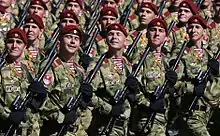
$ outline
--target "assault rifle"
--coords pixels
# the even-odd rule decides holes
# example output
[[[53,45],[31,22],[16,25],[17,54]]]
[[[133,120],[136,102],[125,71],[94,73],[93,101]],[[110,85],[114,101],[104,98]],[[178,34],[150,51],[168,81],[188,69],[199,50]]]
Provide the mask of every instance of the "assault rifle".
[[[128,20],[129,16],[130,15],[132,6],[134,2],[134,0],[131,0],[129,4],[129,6],[128,4],[125,10],[124,10],[120,18],[120,25],[121,23],[124,27],[125,26]]]
[[[159,99],[164,98],[164,96],[166,92],[165,92],[166,90],[169,86],[169,81],[167,80],[166,79],[161,87],[159,86],[157,86],[156,90],[154,92],[153,96],[154,100],[158,100]],[[188,41],[185,41],[176,59],[175,58],[175,62],[174,64],[171,68],[172,71],[175,71],[184,53],[186,47],[188,43]],[[153,111],[150,114],[150,115],[145,125],[144,126],[142,131],[144,132],[144,131],[147,126],[148,131],[150,131],[150,126],[149,128],[150,123],[153,123],[156,115],[157,113]]]
[[[52,14],[56,15],[56,14],[64,0],[59,0],[55,7],[54,9],[53,7]],[[65,8],[65,7],[64,6],[64,8]]]
[[[196,79],[196,83],[200,84],[201,83],[205,84],[205,85],[207,84],[209,75],[211,71],[211,69],[209,66],[205,72],[200,71],[197,76]],[[193,112],[194,109],[200,97],[197,96],[196,95],[190,105],[188,110],[190,111],[188,112]],[[218,48],[218,50],[213,58],[216,60],[219,58],[220,54],[220,48]],[[220,46],[218,43],[218,47]]]
[[[31,0],[27,0],[24,6],[23,11],[20,17],[20,19],[19,23],[15,26],[19,28],[23,26],[22,25],[24,24],[24,21],[28,13],[27,14],[28,10],[29,6],[30,6]]]
[[[120,103],[124,103],[124,102],[126,98],[126,96],[128,92],[127,85],[126,87],[125,85],[121,91],[117,91],[114,96],[113,99],[114,97],[113,101],[114,99],[114,104],[116,104],[120,102]],[[138,63],[136,69],[130,74],[133,76],[137,76],[138,73],[144,63],[145,60],[150,51],[151,47],[149,46],[145,49],[144,53]],[[106,135],[108,136],[112,130],[115,123],[118,117],[111,117],[108,123],[99,135],[102,136],[102,135]]]
[[[158,9],[158,17],[161,17],[164,9],[167,2],[167,0],[163,0],[160,5]]]
[[[82,95],[82,94],[80,91],[79,93],[74,100],[74,97],[69,98],[69,99],[65,106],[64,105],[64,110],[66,111],[70,111],[74,110],[76,111],[80,102]],[[98,71],[100,68],[106,56],[106,54],[103,54],[99,59],[94,69],[87,77],[84,82],[87,83],[89,83],[90,84]],[[65,135],[66,132],[70,124],[63,124],[58,134],[57,135],[57,136],[61,136]]]

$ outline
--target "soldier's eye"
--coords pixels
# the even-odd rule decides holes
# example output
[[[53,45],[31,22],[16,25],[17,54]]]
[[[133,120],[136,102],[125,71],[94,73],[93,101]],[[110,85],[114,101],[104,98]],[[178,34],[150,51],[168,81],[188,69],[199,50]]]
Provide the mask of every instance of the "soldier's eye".
[[[69,23],[74,23],[74,21],[73,20],[69,20]]]
[[[6,41],[8,42],[6,43],[13,44],[14,42],[14,40],[10,39]]]
[[[23,42],[20,40],[16,40],[17,45],[18,44],[22,44]]]

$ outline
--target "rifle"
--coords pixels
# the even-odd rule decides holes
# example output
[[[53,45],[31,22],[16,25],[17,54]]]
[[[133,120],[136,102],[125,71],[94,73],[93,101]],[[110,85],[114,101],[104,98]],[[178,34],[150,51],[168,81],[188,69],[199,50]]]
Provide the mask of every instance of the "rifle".
[[[21,18],[19,22],[19,23],[15,26],[19,28],[22,27],[22,26],[27,15],[27,11],[29,6],[30,6],[31,0],[27,0],[24,6],[24,9],[21,15]]]
[[[95,7],[94,9],[91,13],[91,19],[93,19],[96,14],[96,13],[98,10],[98,9],[102,2],[102,0],[98,0],[98,2]],[[94,1],[95,3],[95,0]],[[94,4],[94,3],[93,2],[93,4]]]
[[[198,9],[200,9],[201,5],[202,4],[204,0],[197,0],[196,3],[197,10]]]
[[[113,98],[114,98],[113,101],[114,99],[114,104],[116,104],[120,102],[124,103],[124,102],[126,98],[126,96],[128,92],[127,86],[124,86],[122,90],[121,91],[117,91]],[[144,63],[145,60],[150,51],[151,47],[149,46],[145,49],[144,53],[138,63],[136,69],[130,74],[133,76],[137,76],[138,73]],[[111,117],[108,123],[99,135],[102,136],[102,135],[106,135],[108,136],[112,130],[115,123],[118,117]]]
[[[196,82],[199,83],[203,83],[207,84],[209,75],[210,71],[211,73],[211,69],[209,66],[205,72],[200,71],[197,76],[196,78]],[[200,97],[196,96],[193,98],[193,100],[190,105],[188,110],[191,112],[193,112],[194,109]],[[218,59],[220,55],[220,51],[219,44],[218,45],[218,50],[214,57],[212,57],[216,60]]]
[[[55,7],[54,9],[53,7],[52,14],[56,15],[57,12],[60,7],[60,6],[63,2],[65,0],[59,0]]]
[[[7,49],[4,49],[3,53],[0,55],[0,70],[2,68],[5,63],[5,58],[7,55]]]
[[[99,29],[97,28],[96,27],[93,35],[89,42],[89,45],[85,47],[87,47],[87,48],[85,52],[86,55],[90,55],[89,54],[92,48],[93,44],[93,43],[99,32]]]
[[[20,96],[17,96],[13,102],[12,101],[11,107],[12,111],[25,111],[27,109],[27,105],[32,101],[33,92],[32,94],[30,91],[28,92],[27,93],[23,99],[20,98]],[[40,74],[37,79],[34,80],[38,82],[42,81],[43,78],[51,66],[57,55],[57,52],[53,52],[55,53],[51,56],[46,65]],[[4,136],[9,136],[13,135],[14,131],[16,130],[18,126],[14,124],[11,124],[7,132]],[[58,41],[57,43],[58,39],[54,44],[55,44],[57,45]]]
[[[164,9],[167,2],[167,0],[163,0],[160,5],[158,11],[158,17],[161,17],[163,12],[163,8]]]
[[[65,111],[77,110],[80,100],[82,96],[82,94],[80,91],[79,94],[76,96],[75,101],[73,97],[69,98],[68,102],[66,103],[64,107],[65,109]],[[106,54],[103,54],[99,59],[95,67],[94,68],[94,69],[87,77],[84,82],[87,83],[89,83],[90,84],[98,71],[100,68],[106,56]],[[63,124],[58,134],[57,135],[57,136],[61,136],[65,135],[66,132],[69,126],[69,124]]]
[[[126,56],[127,59],[130,60],[131,55],[133,52],[138,42],[142,35],[142,32],[138,32],[138,34],[133,42],[129,47],[125,53],[124,56]]]
[[[164,97],[166,89],[167,89],[168,86],[169,88],[169,81],[167,80],[166,79],[161,87],[159,86],[158,85],[154,92],[153,97],[154,95],[154,100],[157,100]],[[175,71],[184,53],[186,47],[188,43],[188,41],[185,41],[176,59],[175,58],[175,62],[174,64],[171,68],[171,70]],[[148,131],[150,131],[150,129],[149,125],[151,121],[153,124],[156,115],[157,113],[153,111],[149,113],[151,114],[150,115],[145,125],[144,126],[142,131],[144,132],[144,131],[147,126]]]
[[[129,6],[128,4],[125,10],[124,10],[120,18],[120,25],[121,23],[124,27],[125,26],[128,20],[128,18],[130,14],[132,6],[134,2],[134,0],[131,0],[129,4]]]

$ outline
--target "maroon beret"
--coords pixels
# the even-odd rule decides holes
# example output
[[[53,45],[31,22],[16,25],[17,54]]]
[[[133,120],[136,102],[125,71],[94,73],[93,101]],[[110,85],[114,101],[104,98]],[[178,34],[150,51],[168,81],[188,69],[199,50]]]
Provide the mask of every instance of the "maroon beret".
[[[116,8],[108,7],[104,7],[101,11],[101,13],[100,11],[101,16],[110,15],[108,16],[113,16],[117,18],[118,18],[118,14],[116,10],[114,9]]]
[[[182,7],[189,8],[194,15],[196,15],[198,12],[197,8],[195,3],[190,0],[184,0],[180,3],[179,7]]]
[[[118,4],[120,1],[121,0],[113,0]],[[106,0],[104,0],[104,1],[105,1]]]
[[[77,22],[75,23],[79,24],[79,20],[77,16],[73,11],[69,10],[63,10],[63,11],[60,15],[60,20],[64,19],[65,18],[72,18]]]
[[[116,23],[109,25],[107,29],[107,33],[112,30],[117,30],[123,32],[126,37],[128,36],[128,34],[125,28],[125,27],[120,24]]]
[[[82,9],[82,0],[67,0],[67,3],[72,2],[78,3]]]
[[[39,5],[42,6],[46,11],[48,9],[45,3],[41,0],[32,0],[30,4],[31,5]]]
[[[3,15],[4,14],[6,10],[5,9],[3,6],[0,6],[0,11]]]
[[[196,15],[192,16],[188,21],[188,24],[200,24],[205,30],[207,28],[207,24],[205,19],[198,15]]]
[[[158,14],[158,9],[156,5],[155,5],[151,2],[142,2],[140,8],[145,7],[151,9],[157,16]]]
[[[69,25],[65,26],[64,28],[62,28],[61,32],[61,36],[64,36],[66,34],[74,34],[79,36],[82,41],[82,39],[84,34],[83,33],[82,29],[77,25]]]
[[[26,45],[27,43],[27,38],[26,34],[22,29],[18,28],[13,28],[7,32],[7,39],[12,38],[18,38],[22,40]]]
[[[167,26],[165,22],[165,21],[159,18],[156,18],[152,20],[148,25],[148,29],[149,29],[156,26],[160,27],[165,29],[166,33],[167,36],[168,34]]]
[[[45,28],[44,27],[44,24],[42,20],[42,18],[35,14],[32,14],[30,15],[26,18],[25,23],[33,23],[37,24],[37,26],[41,29]]]

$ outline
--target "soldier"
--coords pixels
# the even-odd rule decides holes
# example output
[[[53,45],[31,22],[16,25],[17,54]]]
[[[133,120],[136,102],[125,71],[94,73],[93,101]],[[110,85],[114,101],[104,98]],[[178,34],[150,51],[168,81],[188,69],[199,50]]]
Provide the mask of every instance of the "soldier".
[[[127,33],[124,27],[119,24],[115,23],[108,26],[107,33],[107,42],[109,49],[103,62],[97,74],[92,83],[96,96],[92,98],[92,103],[94,107],[93,112],[94,116],[88,133],[92,136],[97,136],[103,129],[107,124],[111,116],[112,117],[118,117],[110,133],[110,136],[116,136],[114,135],[123,136],[127,135],[127,131],[128,119],[130,115],[130,106],[127,100],[123,103],[114,104],[112,100],[113,100],[114,93],[122,89],[127,75],[129,74],[129,69],[131,69],[131,66],[124,56],[122,56]],[[93,66],[91,66],[88,71],[93,69]]]
[[[60,15],[60,23],[62,28],[66,26],[67,25],[74,25],[79,24],[79,20],[77,16],[73,11],[69,10],[64,10]]]
[[[187,112],[190,105],[193,99],[196,95],[199,99],[195,104],[190,114],[190,115],[185,114],[185,119],[188,125],[188,129],[191,131],[193,135],[210,136],[206,126],[211,116],[213,109],[219,106],[219,98],[220,94],[218,90],[219,88],[219,82],[217,78],[215,78],[219,76],[219,61],[212,59],[210,59],[210,55],[213,56],[213,53],[209,49],[208,45],[202,42],[202,37],[204,36],[204,32],[207,27],[206,22],[202,17],[198,16],[192,16],[188,22],[188,26],[187,31],[190,40],[188,44],[183,57],[182,58],[183,63],[186,70],[184,72],[183,77],[185,85],[184,94],[182,98],[182,108],[188,108],[182,110]],[[198,82],[196,78],[201,71],[204,73],[208,66],[211,68],[211,73],[209,73],[213,76],[207,79],[207,83],[206,85],[206,81]],[[184,136],[186,131],[183,130]]]
[[[45,88],[40,85],[38,87],[34,86],[37,84],[31,84],[29,87],[28,85],[34,81],[30,74],[34,72],[33,65],[30,61],[24,60],[22,59],[24,51],[27,45],[27,40],[25,32],[23,30],[16,28],[10,30],[7,34],[6,45],[7,54],[4,65],[1,69],[1,93],[0,97],[1,105],[1,121],[0,129],[3,134],[7,132],[11,123],[19,126],[17,130],[15,135],[19,135],[38,136],[40,131],[40,123],[39,119],[40,119],[38,112],[37,114],[38,109],[36,104],[33,100],[45,99],[45,92]],[[11,105],[14,100],[16,96],[21,96],[22,100],[28,91],[34,92],[32,91],[40,91],[44,92],[43,95],[34,96],[32,101],[28,106],[26,111],[21,110],[17,111],[12,109]]]
[[[28,44],[27,45],[27,50],[25,52],[25,59],[30,61],[34,63],[35,65],[35,72],[37,72],[39,68],[39,64],[43,59],[45,55],[43,54],[45,53],[44,48],[44,43],[42,46],[41,38],[44,31],[44,25],[42,19],[37,15],[33,14],[29,16],[28,16],[25,21],[25,26],[24,24],[23,28],[27,35]]]
[[[29,10],[29,14],[36,14],[43,19],[44,17],[45,19],[47,7],[43,1],[41,0],[32,0],[30,4]]]
[[[88,84],[85,83],[80,86],[83,81],[84,77],[84,69],[79,65],[78,65],[76,59],[78,49],[79,50],[83,35],[81,28],[75,25],[68,25],[62,28],[60,39],[60,47],[59,52],[57,56],[52,65],[51,70],[47,72],[43,80],[44,85],[47,87],[50,95],[41,111],[42,118],[44,123],[41,131],[41,135],[44,136],[54,135],[58,133],[63,125],[70,125],[65,135],[70,135],[85,136],[87,135],[85,131],[88,127],[90,123],[91,118],[91,114],[89,110],[86,110],[87,104],[90,100],[92,96],[92,87]],[[83,104],[76,110],[68,111],[67,109],[63,108],[68,101],[70,97],[76,98],[80,90],[83,94]]]

